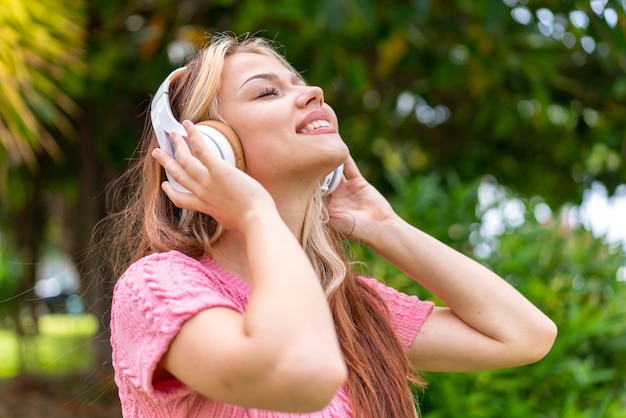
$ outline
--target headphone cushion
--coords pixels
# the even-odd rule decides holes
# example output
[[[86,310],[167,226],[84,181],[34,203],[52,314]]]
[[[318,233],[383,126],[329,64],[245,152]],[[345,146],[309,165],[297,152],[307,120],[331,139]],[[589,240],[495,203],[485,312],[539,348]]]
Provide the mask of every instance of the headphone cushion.
[[[236,167],[245,172],[246,168],[245,157],[243,148],[239,139],[235,132],[229,126],[222,122],[214,120],[209,120],[196,123],[196,126],[207,126],[218,130],[227,140],[233,153]]]

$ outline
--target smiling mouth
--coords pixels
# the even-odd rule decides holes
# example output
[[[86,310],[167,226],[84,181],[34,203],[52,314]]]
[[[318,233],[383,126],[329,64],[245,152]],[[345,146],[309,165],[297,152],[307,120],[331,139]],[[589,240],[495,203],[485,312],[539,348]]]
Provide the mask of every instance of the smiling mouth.
[[[302,134],[308,133],[320,128],[326,128],[331,126],[331,125],[328,121],[319,119],[321,120],[315,120],[309,123],[298,132]]]

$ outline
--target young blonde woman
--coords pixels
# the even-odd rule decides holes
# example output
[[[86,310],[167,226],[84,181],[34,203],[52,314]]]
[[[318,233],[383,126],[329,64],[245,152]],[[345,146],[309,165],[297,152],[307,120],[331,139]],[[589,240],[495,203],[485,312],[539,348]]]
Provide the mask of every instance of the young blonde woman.
[[[262,38],[219,35],[166,82],[166,106],[185,129],[170,132],[153,119],[143,139],[141,158],[122,178],[129,198],[124,209],[113,215],[114,256],[123,272],[115,288],[111,326],[115,376],[125,417],[337,417],[404,418],[418,415],[408,383],[423,385],[416,371],[458,372],[519,366],[540,360],[550,349],[556,336],[556,325],[496,274],[401,220],[382,195],[362,177],[339,133],[337,118],[318,87],[307,85],[300,75]],[[341,241],[346,238],[366,244],[446,303],[442,308],[390,288],[375,279],[361,277],[352,272]],[[241,144],[233,146],[240,161],[234,166],[208,146],[201,132],[204,121],[220,121],[234,131]],[[343,165],[344,174],[333,192],[327,193],[323,183]],[[169,135],[175,158],[157,142],[157,135]]]

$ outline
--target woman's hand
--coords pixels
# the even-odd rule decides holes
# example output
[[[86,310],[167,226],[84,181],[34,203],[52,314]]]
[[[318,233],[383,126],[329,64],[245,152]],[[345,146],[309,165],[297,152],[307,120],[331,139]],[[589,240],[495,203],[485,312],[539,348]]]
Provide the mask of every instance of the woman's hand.
[[[181,135],[177,133],[171,133],[170,137],[176,150],[176,160],[159,148],[154,149],[152,155],[165,169],[171,176],[191,193],[178,191],[166,180],[162,185],[163,190],[177,207],[202,212],[211,216],[226,228],[240,232],[246,227],[246,221],[253,218],[252,214],[260,210],[276,210],[273,200],[264,187],[247,174],[232,166],[209,150],[205,144],[202,136],[191,121],[184,121],[183,125],[188,135],[189,147]]]
[[[340,185],[329,197],[327,205],[331,224],[350,240],[367,243],[376,236],[378,230],[385,225],[385,222],[398,218],[391,206],[379,191],[374,188],[362,175],[353,159],[350,156],[344,165],[344,172],[346,176]]]

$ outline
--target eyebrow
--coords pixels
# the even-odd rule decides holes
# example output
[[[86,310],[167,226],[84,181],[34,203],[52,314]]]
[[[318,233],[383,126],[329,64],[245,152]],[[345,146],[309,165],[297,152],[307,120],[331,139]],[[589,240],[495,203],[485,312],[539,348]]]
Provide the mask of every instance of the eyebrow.
[[[246,84],[251,81],[257,79],[262,79],[270,81],[275,81],[279,79],[278,75],[274,73],[261,73],[254,75],[249,78],[245,81],[244,81],[240,87],[240,89]],[[304,79],[300,76],[296,74],[292,74],[291,81],[295,84],[307,84]]]

